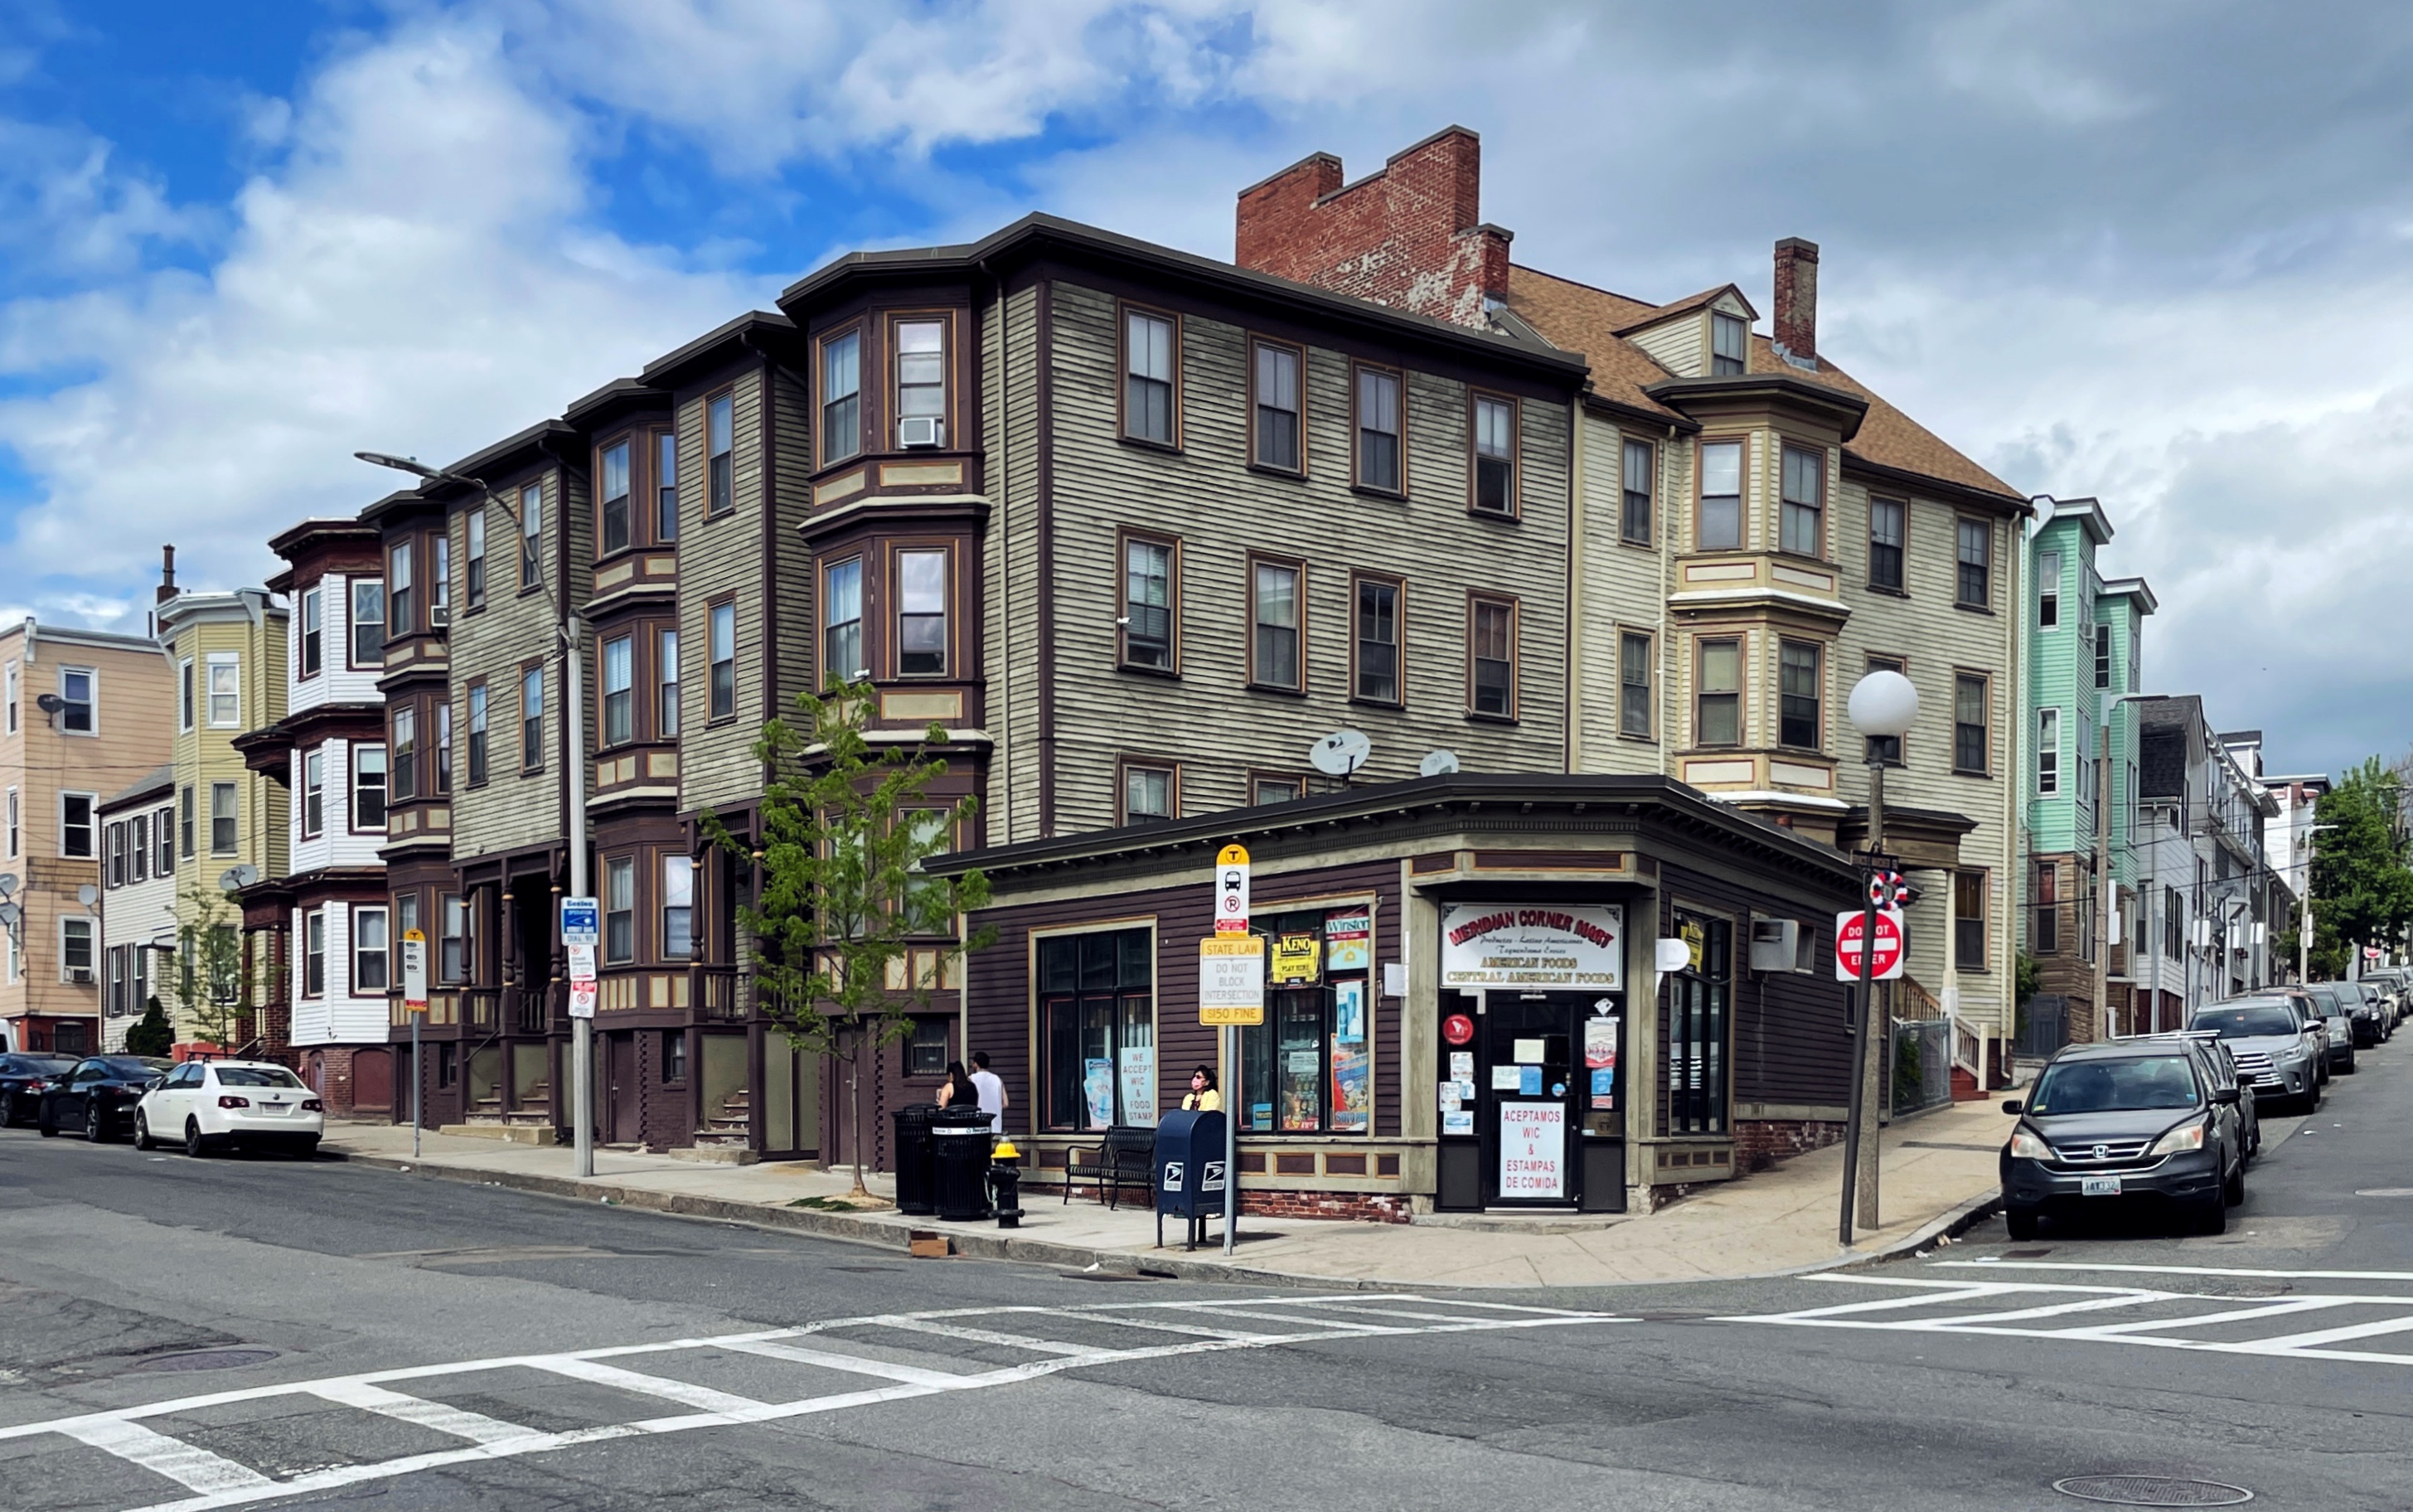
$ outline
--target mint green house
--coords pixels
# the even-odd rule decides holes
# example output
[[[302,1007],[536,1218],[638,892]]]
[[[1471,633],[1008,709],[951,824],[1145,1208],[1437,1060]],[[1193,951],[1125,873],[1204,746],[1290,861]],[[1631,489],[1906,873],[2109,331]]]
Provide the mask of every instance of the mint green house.
[[[2132,832],[2138,758],[2136,707],[2124,699],[2140,691],[2140,631],[2157,603],[2142,578],[2104,580],[2096,558],[2114,532],[2098,500],[2052,500],[2050,512],[2029,538],[2031,590],[2024,610],[2027,641],[2022,818],[2022,908],[2024,948],[2037,962],[2040,985],[2028,1018],[2047,1039],[2057,1002],[2064,1038],[2076,1044],[2135,1030],[2127,1012],[2134,985],[2128,977],[2126,941],[2132,940],[2138,863]],[[2029,1052],[2045,1047],[2033,1033]],[[2109,862],[2098,878],[2098,852]]]

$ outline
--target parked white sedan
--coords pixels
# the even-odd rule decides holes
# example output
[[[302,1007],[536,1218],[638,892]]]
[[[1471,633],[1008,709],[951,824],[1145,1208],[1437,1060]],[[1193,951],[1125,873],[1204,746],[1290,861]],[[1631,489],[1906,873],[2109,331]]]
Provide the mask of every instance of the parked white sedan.
[[[136,1147],[146,1151],[163,1143],[181,1143],[188,1156],[200,1157],[231,1147],[277,1149],[304,1156],[314,1153],[323,1133],[323,1102],[286,1067],[268,1061],[191,1060],[180,1065],[161,1083],[145,1093],[137,1106],[134,1123]]]

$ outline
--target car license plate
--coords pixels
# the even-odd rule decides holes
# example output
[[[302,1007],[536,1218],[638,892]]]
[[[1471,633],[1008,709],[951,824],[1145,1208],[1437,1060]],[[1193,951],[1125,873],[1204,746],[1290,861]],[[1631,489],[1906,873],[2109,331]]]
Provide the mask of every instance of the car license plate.
[[[280,1116],[286,1113],[288,1104],[274,1102],[269,1102],[261,1104],[262,1111],[267,1114]]]
[[[2119,1177],[2101,1176],[2081,1178],[2081,1194],[2088,1196],[2117,1195],[2123,1193],[2122,1180]]]

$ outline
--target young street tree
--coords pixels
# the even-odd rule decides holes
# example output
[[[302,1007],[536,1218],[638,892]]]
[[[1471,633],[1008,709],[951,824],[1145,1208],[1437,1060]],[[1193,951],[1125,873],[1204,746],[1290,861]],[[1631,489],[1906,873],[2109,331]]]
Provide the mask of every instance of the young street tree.
[[[927,790],[948,768],[929,749],[946,738],[935,723],[917,746],[868,740],[869,691],[834,680],[824,696],[797,695],[797,722],[767,721],[752,749],[768,774],[756,837],[734,836],[712,812],[703,816],[707,838],[758,871],[754,898],[735,911],[738,923],[750,941],[757,1007],[799,1050],[849,1064],[849,1121],[854,1132],[853,1195],[865,1195],[860,1087],[865,1057],[903,1039],[965,951],[985,944],[988,935],[959,939],[958,920],[987,902],[988,883],[976,870],[953,879],[925,875],[923,859],[947,851],[978,812],[978,799],[931,800]]]
[[[2313,909],[2316,925],[2312,968],[2315,978],[2344,976],[2354,948],[2397,940],[2413,921],[2413,869],[2408,869],[2407,843],[2399,826],[2399,808],[2404,790],[2397,776],[2374,757],[2349,772],[2317,803],[2317,821],[2322,827],[2316,843],[2312,874]]]
[[[229,1049],[234,1048],[242,1016],[249,1012],[239,915],[231,906],[229,895],[207,883],[196,882],[182,893],[185,919],[179,924],[176,968],[171,980],[179,1027],[189,1027],[202,1042]]]

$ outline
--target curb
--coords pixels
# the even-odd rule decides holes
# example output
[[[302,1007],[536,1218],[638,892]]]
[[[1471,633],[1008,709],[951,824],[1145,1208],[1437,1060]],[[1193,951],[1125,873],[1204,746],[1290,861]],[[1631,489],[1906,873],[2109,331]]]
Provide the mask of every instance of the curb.
[[[1956,1238],[1994,1214],[2002,1206],[1999,1187],[1976,1194],[1906,1235],[1866,1252],[1851,1251],[1825,1263],[1785,1273],[1797,1275],[1883,1263],[1909,1256],[1947,1238]]]

